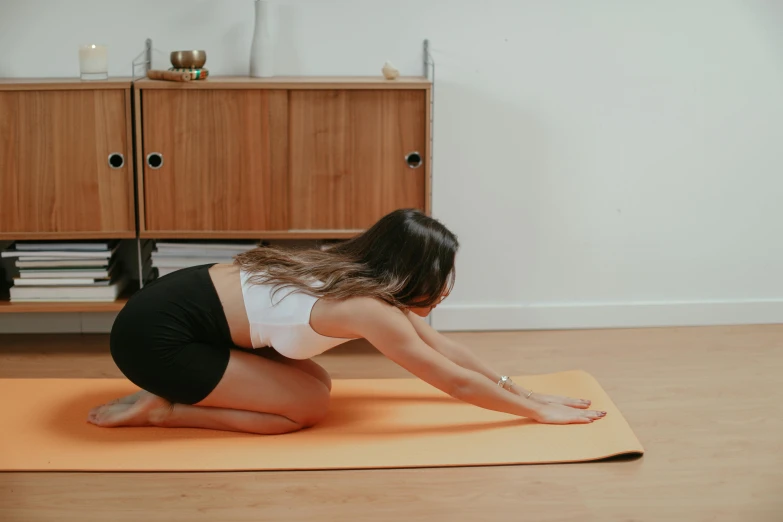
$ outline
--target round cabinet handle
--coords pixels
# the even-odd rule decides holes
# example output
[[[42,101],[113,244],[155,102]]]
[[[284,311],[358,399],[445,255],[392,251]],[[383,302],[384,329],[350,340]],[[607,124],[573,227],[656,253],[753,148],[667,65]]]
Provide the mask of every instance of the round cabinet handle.
[[[405,160],[410,169],[414,169],[418,168],[422,165],[423,161],[422,157],[420,153],[416,151],[408,153],[405,157]]]
[[[153,152],[148,154],[146,158],[147,164],[151,169],[160,169],[163,165],[163,155],[157,152]]]
[[[111,153],[108,157],[108,162],[109,166],[113,169],[121,169],[124,165],[124,155],[120,153]]]

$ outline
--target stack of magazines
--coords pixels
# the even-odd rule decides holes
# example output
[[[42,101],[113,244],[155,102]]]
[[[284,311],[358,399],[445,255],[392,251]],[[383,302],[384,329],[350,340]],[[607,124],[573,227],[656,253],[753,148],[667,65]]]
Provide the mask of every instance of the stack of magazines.
[[[172,241],[168,242],[158,241],[154,250],[151,255],[153,267],[157,268],[158,276],[161,277],[181,269],[198,265],[213,263],[232,263],[234,256],[257,247],[258,242],[202,242],[184,241],[178,242]]]
[[[121,272],[116,254],[119,247],[119,241],[59,242],[17,242],[0,254],[4,258],[13,259],[13,283],[9,291],[11,302],[115,301],[126,285],[127,279]]]

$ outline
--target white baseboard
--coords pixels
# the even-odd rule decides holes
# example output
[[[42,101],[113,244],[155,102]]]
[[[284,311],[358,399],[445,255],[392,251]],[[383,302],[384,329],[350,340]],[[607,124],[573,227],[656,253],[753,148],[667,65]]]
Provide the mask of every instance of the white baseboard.
[[[783,299],[768,300],[703,302],[675,302],[611,304],[534,305],[441,305],[431,314],[432,326],[442,331],[544,330],[649,327],[766,324],[783,323]],[[116,313],[95,313],[67,314],[63,313],[37,314],[0,314],[0,333],[110,333]]]
[[[768,300],[681,302],[661,302],[589,304],[517,305],[440,305],[432,314],[432,324],[434,328],[444,331],[538,330],[616,328],[684,326],[698,326],[783,323],[783,299]]]

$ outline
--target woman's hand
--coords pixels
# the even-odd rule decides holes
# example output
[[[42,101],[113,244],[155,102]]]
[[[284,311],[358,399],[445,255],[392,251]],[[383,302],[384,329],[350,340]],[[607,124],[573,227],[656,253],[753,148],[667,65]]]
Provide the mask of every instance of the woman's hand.
[[[591,410],[577,409],[561,404],[550,403],[539,407],[532,419],[537,422],[545,424],[587,424],[603,418],[607,412],[595,411]]]
[[[543,404],[559,404],[578,409],[587,409],[591,405],[591,401],[586,399],[579,399],[562,396],[541,394],[533,393],[530,397],[530,399]]]
[[[520,387],[515,384],[512,389],[513,393],[523,397],[527,398],[540,404],[559,404],[579,409],[587,409],[591,405],[591,401],[587,399],[580,399],[562,396],[533,393],[531,395],[529,391]]]

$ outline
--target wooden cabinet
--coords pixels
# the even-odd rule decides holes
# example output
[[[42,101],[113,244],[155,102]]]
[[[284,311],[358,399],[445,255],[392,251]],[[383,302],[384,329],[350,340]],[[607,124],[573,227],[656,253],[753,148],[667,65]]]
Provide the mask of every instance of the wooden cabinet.
[[[172,82],[143,79],[84,82],[77,80],[0,80],[0,240],[136,238],[335,239],[352,237],[395,208],[412,207],[430,213],[430,122],[431,82],[421,78],[281,78],[211,78],[204,81]],[[11,303],[0,299],[0,312],[118,311],[125,299],[110,303]]]
[[[425,173],[424,162],[427,100],[425,90],[335,90],[293,90],[290,101],[291,159],[290,183],[291,187],[291,226],[295,229],[363,229],[369,227],[381,216],[397,208],[410,207],[423,209],[425,205]]]
[[[390,81],[379,79],[274,78],[270,79],[212,78],[185,83],[145,80],[136,82],[137,147],[137,161],[144,165],[139,181],[140,236],[154,238],[226,237],[267,239],[288,238],[349,238],[395,208],[412,207],[429,212],[429,123],[430,83],[421,78]]]
[[[0,82],[0,239],[79,238],[102,237],[120,238],[135,237],[135,222],[130,117],[130,82],[103,82],[99,84],[76,81],[50,81],[26,82],[7,80]]]
[[[203,233],[243,234],[264,230],[284,230],[288,229],[287,202],[288,141],[287,92],[283,90],[242,89],[238,90],[148,90],[143,93],[143,115],[145,228],[150,234]]]

